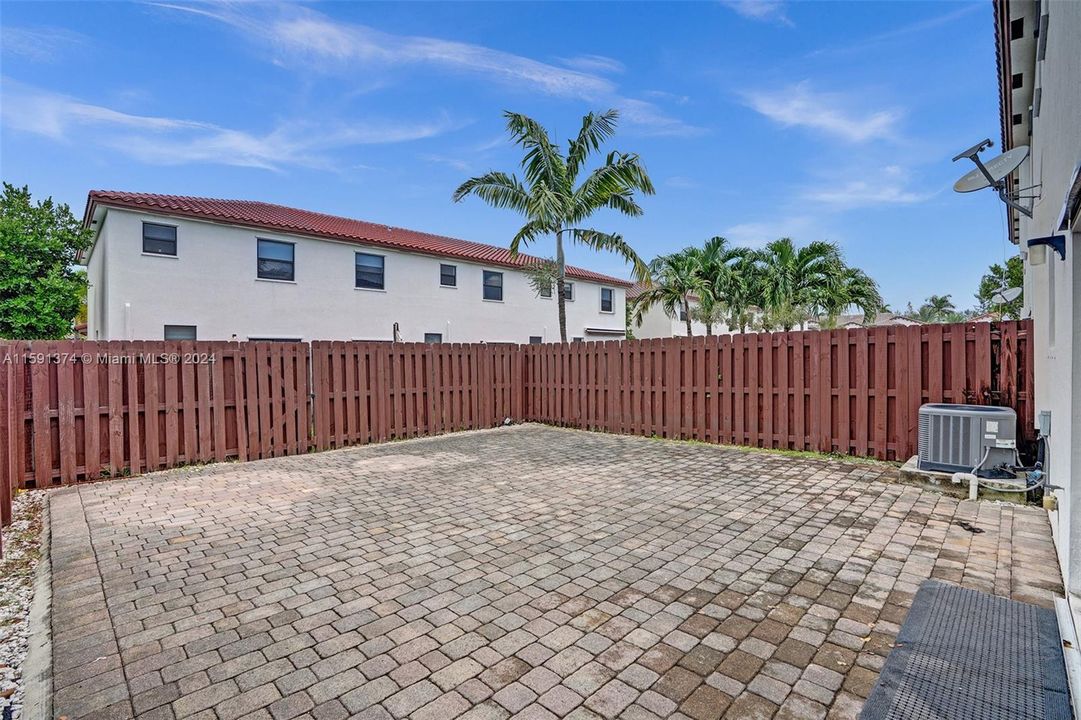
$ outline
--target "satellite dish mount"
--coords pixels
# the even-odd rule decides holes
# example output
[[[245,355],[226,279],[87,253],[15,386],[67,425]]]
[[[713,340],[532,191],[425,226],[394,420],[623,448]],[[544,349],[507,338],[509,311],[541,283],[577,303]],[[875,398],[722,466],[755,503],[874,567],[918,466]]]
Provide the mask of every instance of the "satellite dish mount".
[[[1007,177],[1027,158],[1029,151],[1028,146],[1019,146],[995,157],[984,163],[978,155],[984,150],[994,145],[990,138],[985,140],[960,153],[953,158],[954,162],[966,157],[975,164],[977,168],[962,176],[953,186],[956,192],[965,193],[987,188],[994,188],[1002,201],[1011,208],[1031,218],[1032,214],[1031,203],[1026,207],[1021,201],[1034,199],[1036,195],[1022,195],[1018,192],[1010,192]],[[1030,190],[1039,186],[1032,186],[1022,190]]]

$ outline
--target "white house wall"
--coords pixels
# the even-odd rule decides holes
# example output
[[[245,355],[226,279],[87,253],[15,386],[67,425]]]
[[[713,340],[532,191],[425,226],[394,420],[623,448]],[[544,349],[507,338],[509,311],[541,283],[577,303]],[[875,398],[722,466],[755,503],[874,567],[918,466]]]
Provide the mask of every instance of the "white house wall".
[[[1081,435],[1081,283],[1081,226],[1066,232],[1067,245],[1065,262],[1048,248],[1044,264],[1026,263],[1025,291],[1026,307],[1034,320],[1035,408],[1038,418],[1041,411],[1051,411],[1051,428],[1047,469],[1050,482],[1066,489],[1057,493],[1060,508],[1056,518],[1056,538],[1067,587],[1076,599],[1081,598]],[[1033,218],[1020,217],[1020,239],[1023,250],[1028,239],[1056,234],[1068,186],[1081,157],[1081,2],[1043,2],[1043,12],[1049,12],[1046,59],[1037,65],[1038,86],[1043,89],[1039,115],[1033,118],[1030,159],[1021,166],[1020,185],[1042,184],[1039,200],[1034,205]],[[1017,66],[1014,72],[1024,69],[1027,81],[1031,81],[1030,68]],[[1026,112],[1026,108],[1015,108],[1013,112]]]
[[[687,336],[686,323],[677,317],[668,316],[660,305],[655,305],[643,314],[642,326],[632,325],[631,330],[635,338],[642,339],[679,337]],[[692,336],[703,336],[707,334],[705,325],[692,319]],[[713,334],[724,334],[729,332],[727,328],[723,323],[713,325]],[[692,307],[696,306],[692,302]]]
[[[97,243],[89,259],[91,309],[88,332],[91,339],[162,339],[165,325],[196,325],[199,340],[286,338],[345,340],[391,340],[397,322],[402,341],[423,341],[426,333],[440,333],[444,342],[527,342],[536,335],[548,342],[559,341],[556,300],[537,296],[524,273],[513,269],[196,220],[109,208]],[[611,313],[600,312],[600,284],[573,279],[575,297],[566,304],[568,338],[609,339],[613,336],[589,335],[585,328],[624,329],[625,287],[613,286],[614,307]],[[257,238],[294,242],[295,282],[257,279]],[[177,225],[177,258],[142,253],[142,221]],[[354,252],[369,252],[385,256],[385,290],[355,289]],[[482,300],[482,273],[485,269],[503,272],[504,300],[500,302]],[[457,265],[457,288],[440,286],[440,263]]]

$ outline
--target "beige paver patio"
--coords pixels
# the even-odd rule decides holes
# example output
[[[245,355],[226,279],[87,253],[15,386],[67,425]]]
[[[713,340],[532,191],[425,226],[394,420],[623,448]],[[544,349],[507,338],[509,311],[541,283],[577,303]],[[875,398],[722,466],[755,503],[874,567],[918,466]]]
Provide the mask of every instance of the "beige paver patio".
[[[830,461],[526,425],[305,456],[185,470],[58,491],[51,496],[54,714],[74,718],[399,718],[719,718],[851,718],[859,714],[920,581],[932,577],[1047,606],[1060,586],[1046,515],[1037,508],[966,502],[886,481],[895,471],[886,465]],[[986,532],[973,535],[952,522],[964,518]]]

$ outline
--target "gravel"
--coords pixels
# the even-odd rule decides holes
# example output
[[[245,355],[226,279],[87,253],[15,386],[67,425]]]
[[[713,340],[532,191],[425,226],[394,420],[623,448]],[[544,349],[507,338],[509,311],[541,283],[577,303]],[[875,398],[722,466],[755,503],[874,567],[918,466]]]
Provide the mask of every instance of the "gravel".
[[[28,647],[29,629],[28,617],[33,596],[34,579],[40,553],[42,515],[45,493],[38,491],[20,491],[13,502],[13,523],[3,530],[3,556],[0,560],[0,718],[10,717],[17,720],[21,714],[23,688],[22,679],[22,667]]]

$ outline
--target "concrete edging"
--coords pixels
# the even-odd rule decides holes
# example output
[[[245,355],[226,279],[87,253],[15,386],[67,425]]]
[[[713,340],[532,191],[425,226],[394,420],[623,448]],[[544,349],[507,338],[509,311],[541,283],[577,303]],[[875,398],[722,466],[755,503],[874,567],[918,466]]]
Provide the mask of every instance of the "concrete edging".
[[[30,632],[28,651],[23,667],[24,699],[22,714],[25,720],[46,720],[52,717],[52,590],[51,533],[50,512],[52,493],[48,493],[43,508],[40,554],[35,580],[33,598],[29,615]]]

